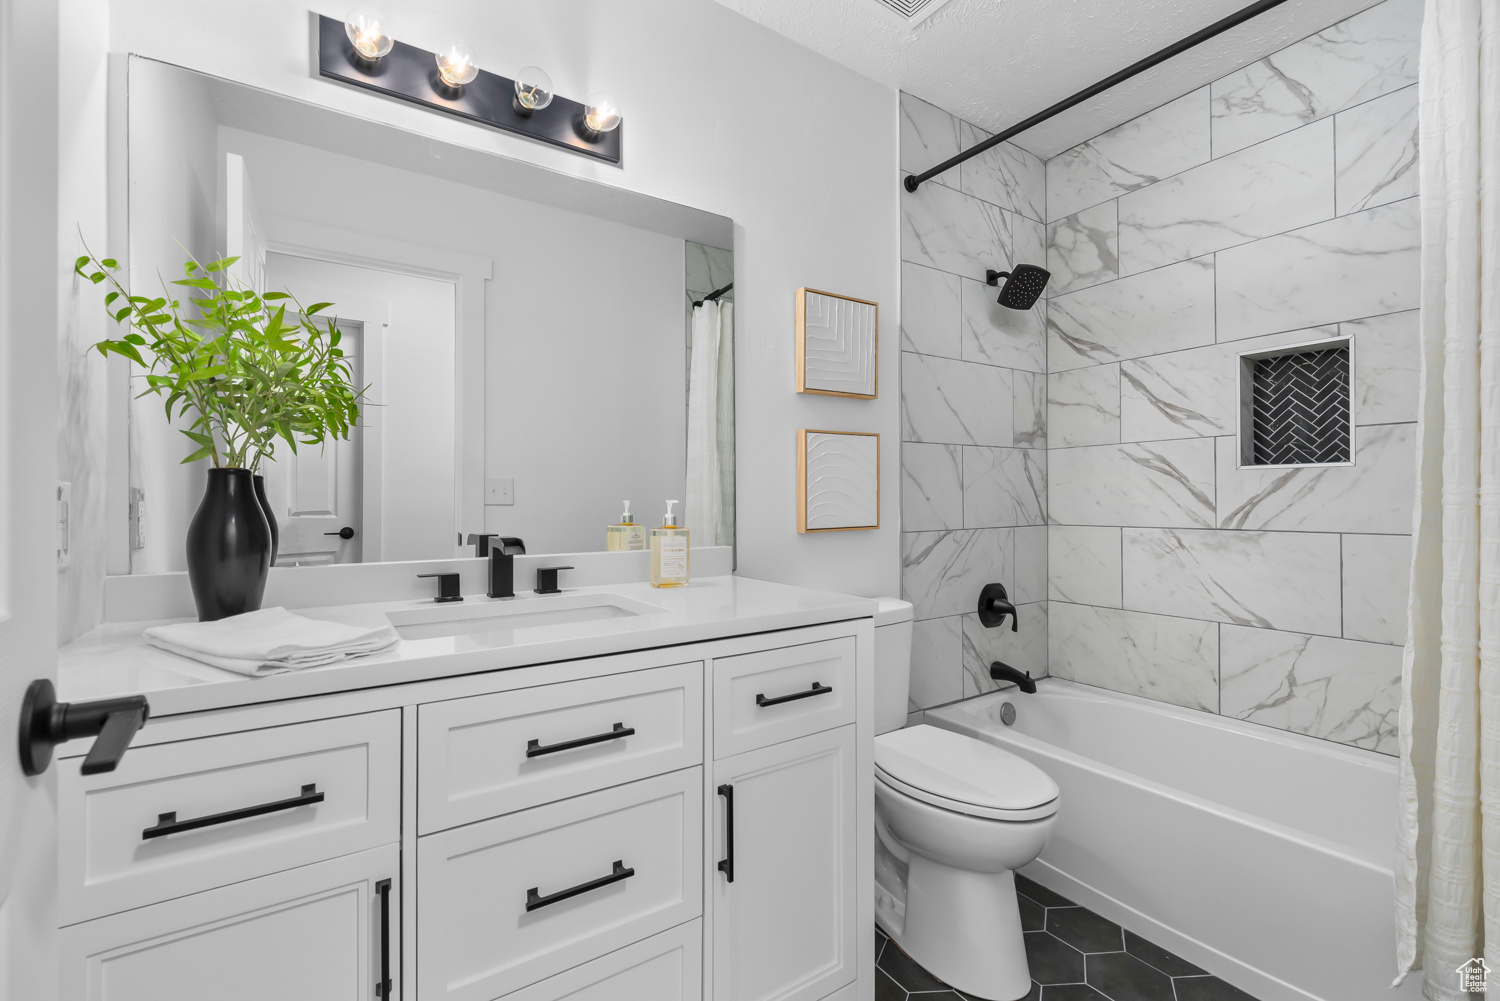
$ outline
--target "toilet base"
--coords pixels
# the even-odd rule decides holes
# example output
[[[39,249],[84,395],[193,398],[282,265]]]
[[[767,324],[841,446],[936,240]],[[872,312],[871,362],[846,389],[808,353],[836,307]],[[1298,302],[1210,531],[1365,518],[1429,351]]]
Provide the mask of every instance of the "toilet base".
[[[1018,1001],[1028,994],[1031,984],[1012,871],[981,873],[953,868],[912,853],[905,885],[904,912],[899,930],[887,927],[893,941],[927,970],[950,986],[985,1001]]]

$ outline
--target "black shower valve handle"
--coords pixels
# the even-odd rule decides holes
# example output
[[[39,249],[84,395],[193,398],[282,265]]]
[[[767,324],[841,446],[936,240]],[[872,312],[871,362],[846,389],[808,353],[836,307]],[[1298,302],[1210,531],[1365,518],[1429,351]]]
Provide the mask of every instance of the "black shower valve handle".
[[[987,628],[994,628],[1002,626],[1006,617],[1010,616],[1012,632],[1018,631],[1018,619],[1016,607],[1009,598],[1005,587],[999,583],[991,583],[984,586],[980,593],[977,610],[981,624]]]

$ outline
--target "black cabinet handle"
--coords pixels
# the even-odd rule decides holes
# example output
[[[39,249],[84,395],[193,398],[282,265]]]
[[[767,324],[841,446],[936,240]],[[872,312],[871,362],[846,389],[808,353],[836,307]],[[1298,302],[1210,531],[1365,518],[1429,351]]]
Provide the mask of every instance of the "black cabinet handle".
[[[734,883],[734,809],[733,786],[729,784],[720,784],[717,789],[718,795],[724,797],[726,805],[726,857],[717,863],[717,869],[726,875],[728,883]]]
[[[620,722],[615,722],[611,731],[586,737],[579,738],[550,745],[541,745],[538,739],[528,741],[526,756],[530,758],[589,745],[623,738],[636,734],[634,727],[626,727]]]
[[[375,997],[380,998],[389,998],[393,984],[390,975],[390,895],[392,884],[391,878],[376,882],[375,891],[380,901],[380,979],[375,988]]]
[[[287,799],[189,820],[177,821],[175,812],[160,814],[156,825],[142,831],[142,839],[150,839],[185,832],[319,803],[325,801],[325,794],[316,790],[316,784],[303,785],[300,795]]]
[[[772,698],[768,698],[763,694],[757,694],[756,703],[758,707],[767,707],[786,703],[825,694],[831,693],[834,688],[814,682],[809,690]]]
[[[635,868],[625,867],[622,860],[614,860],[612,873],[607,875],[546,896],[540,896],[537,886],[528,890],[525,910],[529,912],[611,884],[625,880],[635,875]]]

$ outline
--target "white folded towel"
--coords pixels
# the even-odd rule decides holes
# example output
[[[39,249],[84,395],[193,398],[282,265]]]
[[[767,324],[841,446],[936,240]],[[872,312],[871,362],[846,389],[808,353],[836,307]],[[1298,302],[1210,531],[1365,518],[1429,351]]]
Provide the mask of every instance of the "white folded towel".
[[[180,623],[146,628],[143,635],[155,646],[204,663],[250,676],[263,676],[325,665],[386,650],[400,641],[394,626],[363,627],[302,617],[277,606],[209,622]]]

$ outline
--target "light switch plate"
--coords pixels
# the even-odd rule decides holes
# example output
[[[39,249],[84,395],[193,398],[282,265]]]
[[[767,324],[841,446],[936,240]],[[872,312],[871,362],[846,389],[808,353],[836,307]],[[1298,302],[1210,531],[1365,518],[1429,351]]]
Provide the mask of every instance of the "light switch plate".
[[[490,505],[514,505],[514,478],[510,477],[503,478],[487,478],[485,482],[485,504]]]
[[[57,568],[61,569],[69,567],[71,562],[71,482],[59,482],[57,486],[56,525],[56,538]]]

